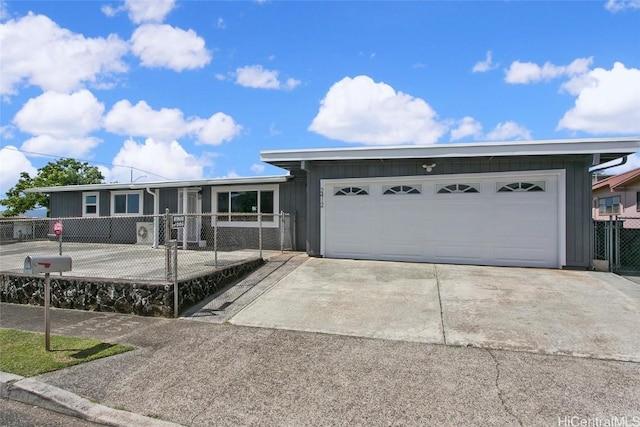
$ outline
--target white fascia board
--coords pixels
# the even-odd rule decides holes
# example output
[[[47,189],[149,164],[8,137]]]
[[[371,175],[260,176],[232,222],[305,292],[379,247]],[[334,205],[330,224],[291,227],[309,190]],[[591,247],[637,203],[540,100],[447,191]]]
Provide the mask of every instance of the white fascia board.
[[[283,150],[265,151],[261,152],[261,160],[268,163],[286,161],[387,159],[420,158],[488,157],[497,156],[555,155],[609,153],[624,155],[640,151],[640,137],[630,137],[628,138],[568,139],[558,140],[522,141],[455,144],[411,145],[407,146],[377,147],[352,147],[327,149]]]
[[[120,183],[98,184],[76,185],[42,187],[26,189],[25,192],[32,193],[47,193],[58,192],[81,191],[120,190],[135,190],[146,189],[195,187],[208,185],[212,186],[231,185],[253,185],[283,183],[292,177],[289,175],[280,175],[276,176],[245,177],[176,181],[145,182],[133,183]]]

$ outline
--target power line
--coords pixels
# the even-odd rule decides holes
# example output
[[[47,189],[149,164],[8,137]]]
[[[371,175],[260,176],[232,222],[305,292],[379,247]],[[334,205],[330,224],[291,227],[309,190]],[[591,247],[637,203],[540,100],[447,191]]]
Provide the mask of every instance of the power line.
[[[117,167],[122,167],[132,169],[141,172],[153,175],[163,179],[169,180],[171,179],[153,172],[145,170],[132,166],[96,161],[91,160],[81,159],[73,157],[75,160],[84,162],[92,164],[98,164]],[[3,149],[12,150],[28,154],[40,155],[41,156],[56,158],[62,158],[66,156],[62,156],[45,153],[30,151],[21,149],[11,146],[4,146]]]

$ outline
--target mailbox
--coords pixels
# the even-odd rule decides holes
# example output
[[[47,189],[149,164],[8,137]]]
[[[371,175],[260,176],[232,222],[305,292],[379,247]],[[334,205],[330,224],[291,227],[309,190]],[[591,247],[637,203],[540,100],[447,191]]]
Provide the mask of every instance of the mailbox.
[[[70,256],[60,255],[55,255],[53,256],[28,256],[25,258],[23,270],[25,274],[47,273],[58,272],[64,272],[71,271],[72,267],[72,261]]]

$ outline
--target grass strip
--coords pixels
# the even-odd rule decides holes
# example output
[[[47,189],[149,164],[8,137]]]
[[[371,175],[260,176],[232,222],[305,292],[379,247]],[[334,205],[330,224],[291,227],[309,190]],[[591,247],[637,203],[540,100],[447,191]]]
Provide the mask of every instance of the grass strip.
[[[104,343],[98,340],[51,335],[51,351],[46,352],[44,334],[0,328],[0,371],[27,377],[33,376],[75,365],[133,350],[133,346],[117,344]]]

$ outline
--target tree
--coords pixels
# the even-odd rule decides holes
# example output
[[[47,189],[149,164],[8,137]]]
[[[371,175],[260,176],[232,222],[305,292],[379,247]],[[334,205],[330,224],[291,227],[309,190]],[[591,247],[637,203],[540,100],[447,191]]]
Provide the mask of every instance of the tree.
[[[92,184],[103,183],[104,177],[98,168],[85,162],[79,162],[71,158],[63,158],[54,162],[50,162],[37,170],[36,174],[33,178],[26,172],[22,172],[16,185],[7,191],[5,199],[0,200],[0,204],[7,207],[3,216],[15,216],[37,207],[46,207],[49,213],[50,204],[49,195],[38,193],[28,193],[24,191],[30,188],[71,185]]]

